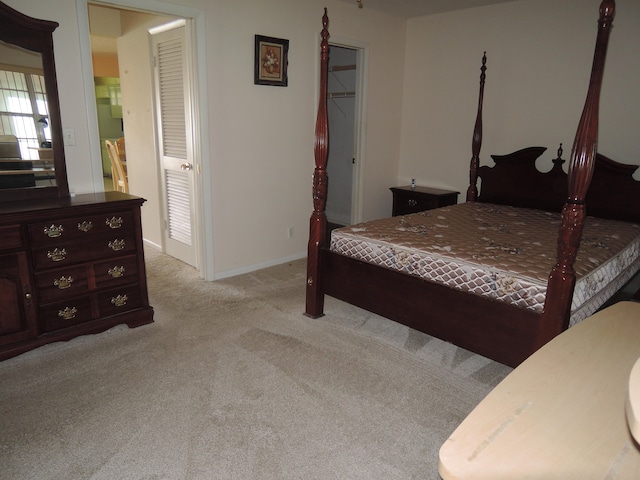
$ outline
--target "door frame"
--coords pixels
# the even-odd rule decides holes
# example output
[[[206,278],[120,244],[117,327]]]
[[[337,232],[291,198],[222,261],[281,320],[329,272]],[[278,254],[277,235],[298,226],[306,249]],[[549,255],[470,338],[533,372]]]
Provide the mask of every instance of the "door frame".
[[[81,61],[87,117],[93,179],[94,191],[99,192],[104,190],[102,172],[101,149],[97,121],[97,109],[96,105],[90,42],[90,35],[88,11],[88,3],[118,8],[143,11],[191,19],[193,23],[193,35],[194,39],[193,60],[196,87],[193,92],[195,125],[194,130],[194,153],[198,159],[197,170],[194,181],[195,213],[195,221],[198,225],[196,244],[197,269],[201,277],[207,280],[214,280],[213,231],[211,185],[211,162],[209,136],[200,133],[209,131],[207,108],[198,108],[199,105],[208,105],[205,46],[206,42],[205,14],[202,10],[185,6],[162,3],[156,0],[76,0],[81,56]]]
[[[351,219],[351,224],[363,222],[364,202],[364,176],[366,161],[365,145],[366,141],[366,132],[364,119],[366,118],[366,103],[368,84],[366,72],[368,68],[369,58],[369,43],[337,36],[330,39],[329,45],[351,49],[356,51],[356,84],[354,142],[355,150],[354,154],[355,162],[352,184]]]

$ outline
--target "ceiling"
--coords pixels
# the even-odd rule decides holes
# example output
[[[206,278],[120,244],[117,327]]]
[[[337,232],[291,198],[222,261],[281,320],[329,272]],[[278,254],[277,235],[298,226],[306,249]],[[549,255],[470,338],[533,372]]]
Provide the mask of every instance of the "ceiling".
[[[369,9],[381,12],[404,18],[409,18],[464,9],[508,2],[516,0],[362,0],[363,9]],[[338,0],[346,3],[357,4],[357,0]]]

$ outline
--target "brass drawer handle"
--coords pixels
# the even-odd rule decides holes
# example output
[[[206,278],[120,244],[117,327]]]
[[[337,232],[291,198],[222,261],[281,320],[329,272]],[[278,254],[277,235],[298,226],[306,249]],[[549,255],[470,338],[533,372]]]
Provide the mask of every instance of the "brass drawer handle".
[[[52,251],[48,251],[47,254],[47,258],[51,259],[52,261],[57,262],[65,260],[67,253],[65,248],[61,249],[56,248]]]
[[[67,289],[71,287],[74,280],[71,276],[67,277],[61,275],[60,279],[57,279],[53,282],[54,286],[58,287],[58,289],[62,290]]]
[[[122,217],[112,217],[111,219],[107,218],[105,223],[109,228],[113,229],[117,229],[121,228],[123,224],[123,220]]]
[[[112,268],[108,269],[108,274],[113,278],[119,278],[123,276],[125,271],[125,267],[123,266],[115,266]]]
[[[43,232],[44,230],[44,234],[51,238],[56,238],[61,236],[64,230],[63,226],[61,225],[57,226],[53,224],[49,227],[44,227]]]
[[[128,299],[127,295],[117,295],[116,297],[112,297],[111,299],[111,303],[117,307],[121,307],[126,305],[128,300]]]
[[[108,244],[109,248],[110,248],[114,251],[119,251],[124,249],[125,247],[125,241],[124,239],[120,240],[116,239],[117,240],[109,241]]]
[[[58,316],[64,319],[65,320],[69,320],[75,318],[77,313],[77,308],[75,307],[65,307],[64,311],[59,309]]]
[[[79,230],[86,233],[87,232],[89,232],[92,228],[93,226],[91,221],[82,221],[84,222],[79,222],[77,225],[78,230]]]
[[[417,205],[417,201],[414,199],[409,199],[408,201],[408,205],[413,207]]]

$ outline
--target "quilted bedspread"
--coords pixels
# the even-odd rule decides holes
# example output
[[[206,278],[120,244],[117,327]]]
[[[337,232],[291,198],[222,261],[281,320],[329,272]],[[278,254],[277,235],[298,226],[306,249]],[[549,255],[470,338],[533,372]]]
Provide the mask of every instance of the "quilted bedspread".
[[[365,261],[443,284],[447,286],[541,312],[544,305],[548,276],[556,260],[557,239],[560,226],[560,214],[484,203],[467,202],[460,204],[403,216],[382,219],[341,228],[332,232],[331,250]],[[640,225],[630,223],[587,217],[580,247],[574,267],[577,279],[572,305],[571,325],[590,315],[630,279],[640,267]]]

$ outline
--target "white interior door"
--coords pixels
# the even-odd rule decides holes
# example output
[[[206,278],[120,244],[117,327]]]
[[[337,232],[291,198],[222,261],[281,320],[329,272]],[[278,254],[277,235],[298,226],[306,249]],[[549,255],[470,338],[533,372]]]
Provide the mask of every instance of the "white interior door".
[[[154,79],[159,162],[162,192],[164,223],[163,247],[166,253],[193,266],[197,266],[197,256],[194,207],[196,203],[194,194],[196,166],[193,143],[193,118],[189,37],[188,23],[183,19],[164,26],[151,30],[154,62]]]

